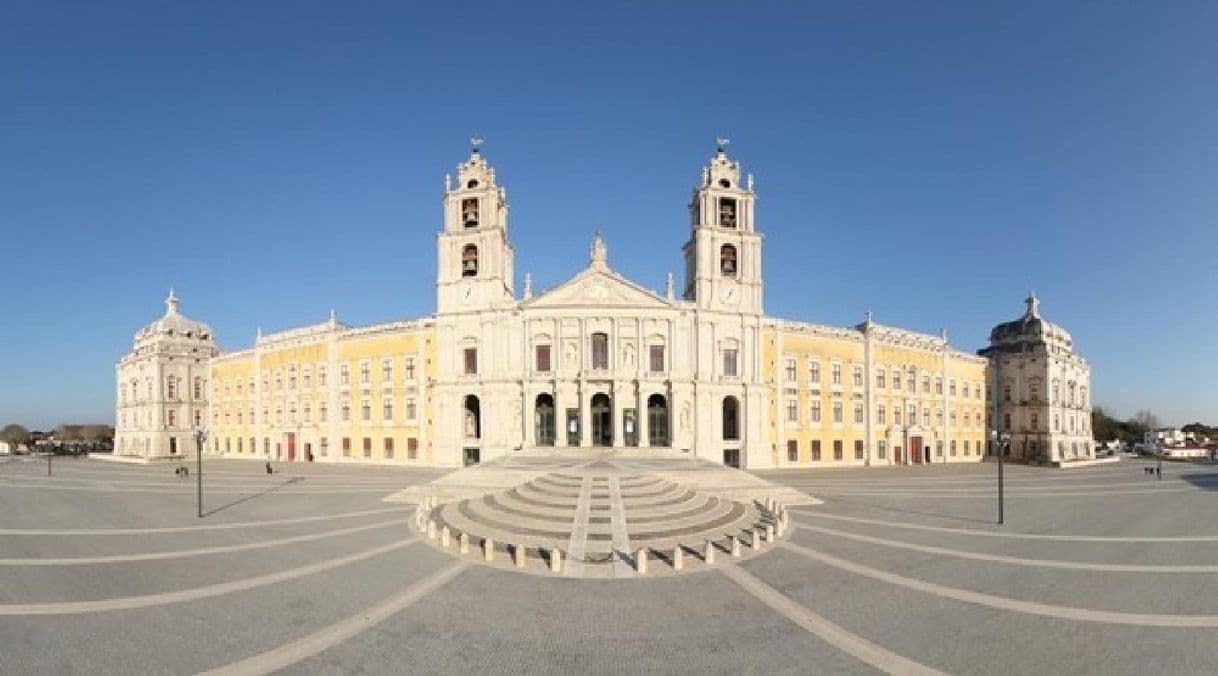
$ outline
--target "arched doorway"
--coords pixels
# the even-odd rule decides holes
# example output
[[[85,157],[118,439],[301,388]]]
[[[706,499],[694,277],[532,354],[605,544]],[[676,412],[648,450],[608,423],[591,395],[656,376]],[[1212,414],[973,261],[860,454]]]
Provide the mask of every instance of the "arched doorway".
[[[467,395],[464,400],[463,413],[463,432],[466,439],[480,439],[481,426],[480,423],[480,402],[478,397],[474,395]]]
[[[647,401],[648,429],[648,441],[650,446],[666,447],[671,444],[669,432],[669,415],[666,397],[660,394],[652,394]]]
[[[722,408],[722,438],[725,440],[739,440],[739,404],[737,398],[733,396],[728,396],[723,399]]]
[[[613,446],[613,420],[611,399],[607,394],[599,393],[591,398],[591,426],[592,446]]]
[[[552,395],[544,392],[535,398],[535,443],[539,446],[554,446],[556,437],[555,418],[555,404]]]

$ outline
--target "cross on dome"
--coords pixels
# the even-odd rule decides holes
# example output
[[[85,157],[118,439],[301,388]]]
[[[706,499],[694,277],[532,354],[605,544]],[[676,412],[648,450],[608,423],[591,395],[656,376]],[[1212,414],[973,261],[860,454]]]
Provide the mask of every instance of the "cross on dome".
[[[165,303],[167,310],[167,314],[177,314],[179,306],[179,299],[175,296],[173,288],[171,286],[168,297],[165,299]]]

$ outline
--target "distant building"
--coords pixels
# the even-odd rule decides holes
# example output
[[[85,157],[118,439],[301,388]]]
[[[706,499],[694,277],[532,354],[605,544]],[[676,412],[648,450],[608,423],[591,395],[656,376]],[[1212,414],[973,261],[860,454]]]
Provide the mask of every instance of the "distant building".
[[[1043,318],[1039,311],[1039,301],[1033,293],[1026,300],[1026,311],[1021,318],[995,326],[991,333],[989,346],[979,352],[990,360],[990,375],[993,391],[993,423],[999,432],[1010,437],[1009,454],[1013,459],[1057,464],[1095,458],[1091,427],[1090,370],[1086,361],[1075,351],[1071,335],[1061,327]]]

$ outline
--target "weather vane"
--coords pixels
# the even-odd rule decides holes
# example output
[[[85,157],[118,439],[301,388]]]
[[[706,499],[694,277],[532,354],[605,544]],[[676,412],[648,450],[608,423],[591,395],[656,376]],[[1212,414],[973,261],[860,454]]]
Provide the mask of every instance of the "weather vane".
[[[717,145],[717,149],[719,153],[725,152],[725,148],[730,142],[730,138],[720,136],[716,138]]]
[[[484,142],[484,138],[477,134],[470,137],[471,150],[475,153],[479,153],[480,147]]]

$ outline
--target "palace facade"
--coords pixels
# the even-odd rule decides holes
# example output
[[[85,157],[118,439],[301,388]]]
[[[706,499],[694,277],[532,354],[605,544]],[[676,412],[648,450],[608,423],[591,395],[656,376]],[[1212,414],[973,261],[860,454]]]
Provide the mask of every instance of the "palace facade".
[[[677,291],[671,274],[661,294],[615,273],[600,233],[591,242],[587,266],[570,280],[535,294],[528,274],[518,294],[505,191],[476,145],[444,187],[442,228],[437,238],[436,313],[429,317],[360,327],[347,326],[336,319],[258,337],[250,348],[218,354],[206,325],[191,323],[191,353],[176,347],[184,338],[174,297],[165,316],[137,333],[136,350],[118,365],[118,453],[152,458],[177,456],[200,423],[208,428],[207,452],[234,457],[296,461],[381,463],[453,467],[538,448],[653,449],[751,468],[979,462],[987,446],[987,385],[993,373],[987,358],[951,347],[945,335],[925,335],[866,320],[848,328],[768,317],[763,310],[762,238],[756,227],[753,182],[720,146],[692,192],[683,289]],[[1052,347],[1070,351],[1071,412],[1079,421],[1067,447],[1052,437],[1036,447],[1046,460],[1091,456],[1085,364],[1066,341]],[[1017,416],[1006,426],[1049,425],[1049,412]],[[144,364],[133,378],[131,364],[151,352],[173,368]],[[995,329],[996,349],[1015,355],[1003,325]]]

